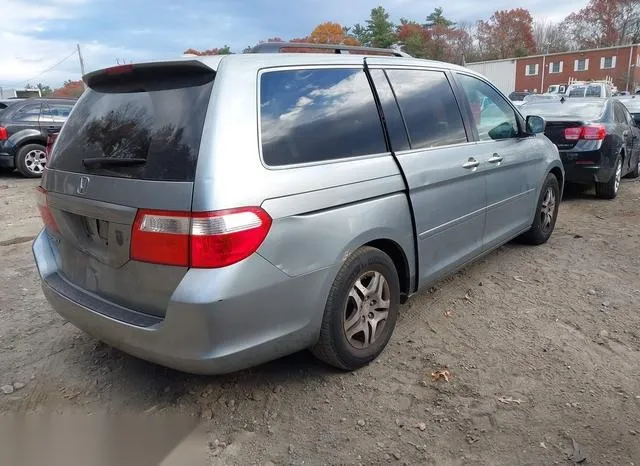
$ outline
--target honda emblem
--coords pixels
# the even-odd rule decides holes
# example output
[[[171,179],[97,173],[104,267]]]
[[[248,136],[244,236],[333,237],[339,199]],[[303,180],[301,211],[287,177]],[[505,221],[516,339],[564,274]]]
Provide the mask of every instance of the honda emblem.
[[[77,186],[76,193],[79,194],[85,194],[89,183],[91,179],[87,176],[82,176],[79,181],[78,188]]]

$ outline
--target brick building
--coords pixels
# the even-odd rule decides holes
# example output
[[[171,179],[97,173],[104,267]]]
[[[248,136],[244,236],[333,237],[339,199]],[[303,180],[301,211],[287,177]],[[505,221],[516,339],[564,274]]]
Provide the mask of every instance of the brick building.
[[[573,80],[581,81],[598,80],[611,80],[620,91],[626,90],[634,92],[640,87],[640,44],[633,45],[550,54],[467,64],[468,67],[486,75],[490,79],[504,92],[509,93],[515,90],[524,91],[545,92],[550,85],[557,84],[566,84]]]

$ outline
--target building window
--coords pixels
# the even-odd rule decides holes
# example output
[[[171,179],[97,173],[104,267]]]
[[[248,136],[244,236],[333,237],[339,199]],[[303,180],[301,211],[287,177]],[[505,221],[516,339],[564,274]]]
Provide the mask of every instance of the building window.
[[[600,68],[603,69],[612,69],[616,67],[616,56],[612,56],[614,57],[602,57],[601,59]]]
[[[549,65],[549,72],[550,74],[561,73],[563,72],[563,61],[558,61],[560,62],[551,62]]]
[[[534,76],[538,74],[539,69],[539,65],[537,64],[527,64],[525,70],[525,75],[528,76]]]
[[[574,67],[574,71],[587,71],[589,68],[589,59],[578,59],[580,60],[575,60]]]

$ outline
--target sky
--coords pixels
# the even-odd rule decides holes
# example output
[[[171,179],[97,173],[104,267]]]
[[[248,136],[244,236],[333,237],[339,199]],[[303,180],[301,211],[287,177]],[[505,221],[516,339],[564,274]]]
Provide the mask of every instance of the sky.
[[[194,0],[171,1],[165,0],[0,0],[0,88],[21,88],[27,83],[60,86],[63,81],[82,77],[75,47],[80,44],[87,72],[125,61],[132,62],[179,56],[188,48],[207,49],[229,44],[235,52],[274,35],[284,39],[307,36],[316,24],[326,21],[334,21],[346,26],[366,20],[371,9],[379,5],[384,6],[396,22],[402,17],[423,21],[436,6],[443,6],[445,16],[456,21],[472,21],[489,18],[495,10],[527,7],[536,19],[559,21],[572,12],[585,6],[588,0],[521,0],[520,5],[517,0],[457,0],[453,2],[414,0]]]

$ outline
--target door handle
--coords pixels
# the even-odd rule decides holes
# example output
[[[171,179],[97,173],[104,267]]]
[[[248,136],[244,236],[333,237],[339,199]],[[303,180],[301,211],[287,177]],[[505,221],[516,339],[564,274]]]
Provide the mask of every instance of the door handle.
[[[473,169],[478,167],[479,166],[479,162],[474,158],[472,157],[468,159],[468,161],[463,164],[462,167],[466,169]]]
[[[488,159],[488,162],[493,164],[502,162],[503,161],[503,157],[498,155],[497,153],[494,153],[491,158]]]

